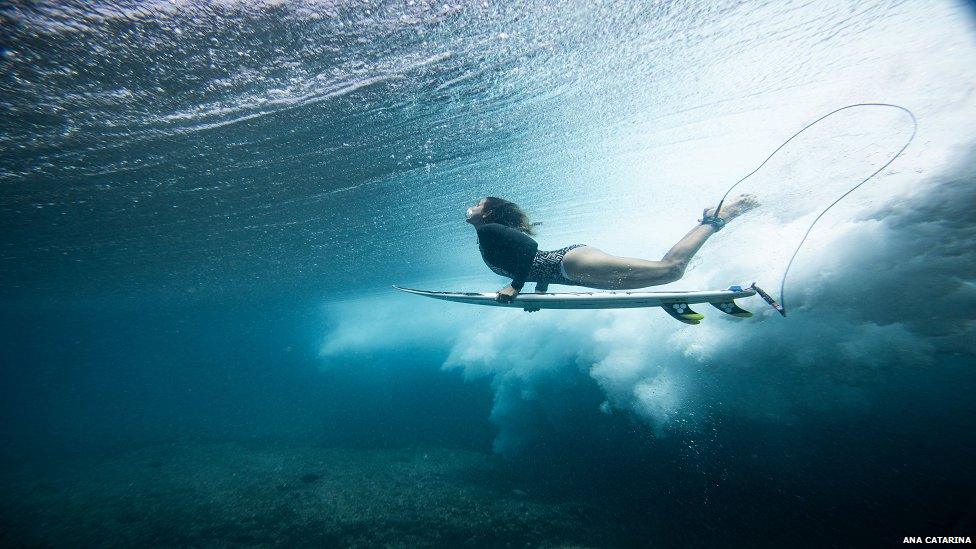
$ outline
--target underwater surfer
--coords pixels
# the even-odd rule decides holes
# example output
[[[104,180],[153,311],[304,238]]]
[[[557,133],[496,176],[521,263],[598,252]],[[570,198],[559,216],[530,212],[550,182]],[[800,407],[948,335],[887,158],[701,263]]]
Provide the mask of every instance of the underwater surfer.
[[[534,232],[525,212],[515,203],[496,197],[487,197],[467,210],[467,221],[476,228],[482,257],[491,270],[497,274],[512,279],[512,283],[498,291],[496,300],[510,303],[521,290],[525,282],[535,282],[535,292],[546,292],[550,283],[610,290],[633,289],[670,283],[682,278],[688,263],[708,238],[723,227],[725,223],[758,205],[754,195],[742,194],[723,204],[719,213],[707,208],[700,222],[670,249],[660,261],[614,256],[587,245],[577,244],[550,251],[539,250],[537,242],[531,236]]]

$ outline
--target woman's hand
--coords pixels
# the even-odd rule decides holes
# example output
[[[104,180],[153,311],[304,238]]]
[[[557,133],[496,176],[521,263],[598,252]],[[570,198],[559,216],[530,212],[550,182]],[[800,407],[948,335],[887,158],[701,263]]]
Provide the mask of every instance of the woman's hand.
[[[510,285],[502,289],[497,292],[496,301],[503,303],[511,303],[516,295],[520,292]]]

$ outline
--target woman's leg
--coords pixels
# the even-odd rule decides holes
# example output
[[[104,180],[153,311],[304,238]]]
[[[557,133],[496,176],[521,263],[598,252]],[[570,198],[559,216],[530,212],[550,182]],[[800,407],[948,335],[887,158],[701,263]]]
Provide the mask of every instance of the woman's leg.
[[[563,265],[569,277],[584,286],[601,289],[633,289],[664,284],[678,280],[682,277],[687,266],[693,256],[716,230],[710,225],[699,225],[693,229],[674,245],[660,261],[614,256],[589,246],[570,250],[563,259]]]
[[[569,277],[585,286],[600,289],[634,289],[670,283],[680,279],[692,258],[710,236],[718,230],[713,226],[702,224],[692,229],[668,251],[660,261],[653,261],[641,259],[614,256],[592,247],[577,248],[569,251],[563,259],[563,265]],[[727,221],[758,205],[752,195],[742,195],[723,207],[721,214]]]
[[[662,263],[673,265],[680,270],[677,279],[682,277],[685,269],[693,257],[709,237],[718,231],[713,225],[705,224],[700,224],[691,230],[668,251],[661,260]]]

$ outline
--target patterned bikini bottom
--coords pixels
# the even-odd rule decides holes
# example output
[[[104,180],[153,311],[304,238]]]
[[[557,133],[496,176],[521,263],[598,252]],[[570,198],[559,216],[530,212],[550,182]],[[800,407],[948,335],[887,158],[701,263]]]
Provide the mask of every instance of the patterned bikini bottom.
[[[567,274],[563,265],[563,259],[567,252],[573,249],[585,246],[584,244],[574,244],[566,247],[550,251],[539,250],[534,257],[531,269],[527,280],[539,283],[547,284],[578,285],[578,282],[571,280]]]

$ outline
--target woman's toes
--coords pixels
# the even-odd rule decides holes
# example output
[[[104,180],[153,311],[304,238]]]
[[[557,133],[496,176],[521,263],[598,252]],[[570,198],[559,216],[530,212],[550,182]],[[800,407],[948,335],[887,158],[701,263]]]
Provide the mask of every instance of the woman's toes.
[[[740,215],[758,205],[758,202],[753,195],[747,195],[743,194],[735,197],[730,203],[723,207],[719,215],[723,217],[727,220],[730,220]]]
[[[755,195],[749,194],[740,194],[722,205],[719,216],[728,221],[758,206],[759,202]],[[708,208],[705,212],[705,216],[710,216],[715,215],[715,208]]]
[[[740,214],[759,205],[758,199],[753,195],[742,195],[738,205],[739,206]]]

